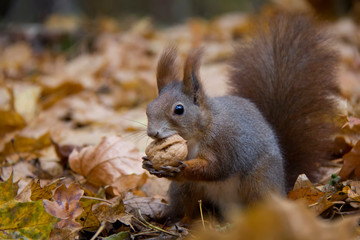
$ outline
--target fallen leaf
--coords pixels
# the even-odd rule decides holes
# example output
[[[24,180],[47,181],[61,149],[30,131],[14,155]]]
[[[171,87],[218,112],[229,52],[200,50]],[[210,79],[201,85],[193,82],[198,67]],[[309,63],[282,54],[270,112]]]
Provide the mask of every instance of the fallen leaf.
[[[75,148],[79,151],[81,149],[79,146],[71,145],[72,144],[64,145],[60,145],[53,140],[51,138],[51,141],[55,148],[56,154],[60,160],[61,163],[64,168],[67,166],[69,159],[69,157],[71,153]]]
[[[6,111],[0,110],[0,137],[3,137],[6,133],[19,129],[21,129],[26,126],[25,120],[23,118],[20,114],[14,111]]]
[[[77,228],[81,227],[81,224],[75,221],[75,218],[79,216],[83,212],[83,208],[80,205],[79,201],[82,196],[84,192],[77,183],[72,183],[67,187],[63,184],[56,189],[53,196],[53,201],[51,201],[44,199],[43,202],[45,210],[52,215],[61,219],[55,226],[60,229],[68,227]]]
[[[328,200],[327,196],[322,196],[318,201],[317,203],[311,205],[310,208],[316,215],[319,215],[323,213],[335,204],[335,203],[329,200]]]
[[[27,121],[25,122],[29,122],[36,116],[38,108],[38,102],[40,95],[41,89],[39,86],[29,85],[24,85],[26,86],[21,85],[20,87],[14,88],[15,102],[14,101],[16,111]]]
[[[41,99],[42,97],[42,106],[44,110],[49,108],[52,106],[61,99],[62,99],[68,96],[79,92],[83,90],[83,86],[81,84],[69,81],[68,81],[61,83],[59,86],[46,88],[43,89]]]
[[[12,200],[8,202],[0,205],[0,239],[17,239],[21,238],[32,239],[48,239],[49,235],[55,224],[57,220],[56,218],[47,213],[44,209],[42,201],[28,202],[19,202]]]
[[[305,174],[300,174],[295,182],[294,189],[289,192],[287,197],[290,199],[294,200],[301,199],[303,200],[309,205],[313,204],[318,202],[319,199],[325,195],[325,193],[315,188],[308,178],[307,178]]]
[[[129,239],[129,234],[130,236],[129,232],[125,231],[121,232],[120,232],[116,234],[111,235],[108,237],[103,238],[103,240],[118,240]]]
[[[110,201],[114,202],[111,204],[102,202],[97,204],[93,207],[92,211],[97,218],[101,221],[104,221],[113,223],[117,221],[117,220],[128,219],[125,217],[129,214],[125,213],[125,209],[124,205],[122,201],[122,197],[116,197]],[[129,225],[126,221],[127,225]]]
[[[17,135],[15,138],[10,141],[6,143],[1,153],[0,154],[0,161],[5,159],[8,155],[12,154],[16,154],[16,155],[20,154],[23,158],[27,158],[24,156],[22,156],[22,154],[27,155],[33,155],[31,154],[39,155],[38,151],[39,151],[47,147],[51,146],[50,134],[51,133],[47,132],[46,133],[37,138],[34,138]]]
[[[360,119],[355,117],[349,116],[351,117],[347,116],[347,121],[343,126],[342,128],[346,128],[344,127],[349,126],[351,128],[352,128],[357,125],[360,125]]]
[[[106,188],[107,192],[111,190],[111,195],[119,195],[124,194],[129,191],[136,191],[138,190],[144,185],[148,178],[148,176],[145,172],[141,175],[132,174],[130,175],[125,175],[121,176],[114,181],[110,186],[110,188]]]
[[[15,183],[12,182],[12,174],[7,181],[0,184],[0,189],[1,193],[0,198],[0,238],[3,239],[48,239],[51,231],[57,220],[57,219],[46,212],[41,201],[23,202],[19,202],[14,199],[16,194],[14,186]]]
[[[130,193],[128,193],[123,201],[125,205],[126,211],[126,212],[130,212],[134,214],[138,214],[138,209],[142,209],[141,210],[142,215],[146,215],[147,216],[151,218],[149,219],[156,219],[160,217],[160,215],[168,205],[162,198],[148,197],[144,197],[134,196],[134,194]]]
[[[98,228],[100,224],[100,222],[94,214],[92,210],[92,208],[95,203],[85,206],[83,205],[84,211],[77,217],[76,221],[80,223],[81,224],[83,228]],[[81,202],[83,203],[83,201]],[[95,202],[94,200],[93,202]]]
[[[357,218],[355,217],[342,219],[338,221],[329,222],[315,216],[315,214],[300,202],[296,202],[276,197],[272,197],[263,203],[242,212],[234,211],[232,225],[229,231],[223,232],[212,231],[210,230],[202,231],[203,233],[191,239],[207,240],[218,239],[226,240],[249,239],[255,240],[270,239],[280,239],[309,240],[313,239],[320,240],[336,240],[340,239],[345,240],[356,239]]]
[[[83,148],[80,152],[74,149],[69,158],[69,162],[71,169],[85,177],[88,181],[96,186],[101,186],[110,185],[118,178],[123,175],[138,174],[144,173],[141,158],[142,156],[136,147],[132,143],[125,141],[120,137],[116,136],[112,136],[110,137],[104,137],[100,143],[96,146],[91,146]]]
[[[343,158],[344,163],[339,173],[339,177],[340,176],[342,180],[351,179],[360,179],[360,141],[358,141],[351,151],[344,155]]]
[[[7,202],[11,200],[16,196],[17,191],[16,187],[14,190],[13,183],[13,174],[11,174],[8,179],[4,182],[0,182],[0,189],[2,194],[0,194],[0,204],[2,204]]]
[[[48,200],[52,198],[53,194],[52,192],[54,191],[57,186],[57,181],[55,181],[50,184],[43,187],[40,186],[40,180],[34,180],[31,185],[31,200],[35,201],[37,200],[46,199]]]

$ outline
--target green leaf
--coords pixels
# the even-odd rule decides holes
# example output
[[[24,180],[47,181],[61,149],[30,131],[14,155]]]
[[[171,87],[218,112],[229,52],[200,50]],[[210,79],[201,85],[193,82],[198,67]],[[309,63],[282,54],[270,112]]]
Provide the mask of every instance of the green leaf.
[[[108,237],[102,239],[105,240],[117,240],[128,239],[129,235],[129,232],[125,231],[124,232],[120,232],[116,234],[114,234]]]
[[[14,193],[13,179],[13,174],[12,172],[10,176],[5,182],[1,182],[0,185],[0,193],[1,191],[0,198],[0,204],[2,204],[14,199],[16,193]]]
[[[0,239],[18,238],[33,239],[48,239],[50,233],[58,219],[45,212],[42,201],[28,202],[19,202],[12,200],[0,205]]]

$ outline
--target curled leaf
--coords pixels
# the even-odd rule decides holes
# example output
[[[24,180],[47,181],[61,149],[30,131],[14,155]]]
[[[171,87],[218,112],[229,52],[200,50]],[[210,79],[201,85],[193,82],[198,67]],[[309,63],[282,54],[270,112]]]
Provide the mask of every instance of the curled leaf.
[[[124,175],[137,174],[141,174],[145,171],[142,168],[141,155],[136,147],[132,143],[128,142],[117,136],[113,136],[109,137],[104,137],[98,146],[91,146],[83,148],[80,152],[75,149],[71,154],[69,158],[69,163],[72,170],[86,177],[89,182],[97,186],[103,186],[112,184],[116,179]]]

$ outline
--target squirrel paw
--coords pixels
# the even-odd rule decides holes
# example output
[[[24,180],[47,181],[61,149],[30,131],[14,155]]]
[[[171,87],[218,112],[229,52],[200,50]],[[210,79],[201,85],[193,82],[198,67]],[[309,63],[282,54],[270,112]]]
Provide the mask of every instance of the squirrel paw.
[[[154,175],[160,178],[163,177],[170,178],[174,178],[187,166],[184,162],[180,161],[176,161],[180,164],[177,166],[163,166],[159,168],[161,169],[155,169],[153,166],[152,162],[146,157],[147,156],[143,157],[143,163],[142,167],[147,170],[148,170],[150,174]]]

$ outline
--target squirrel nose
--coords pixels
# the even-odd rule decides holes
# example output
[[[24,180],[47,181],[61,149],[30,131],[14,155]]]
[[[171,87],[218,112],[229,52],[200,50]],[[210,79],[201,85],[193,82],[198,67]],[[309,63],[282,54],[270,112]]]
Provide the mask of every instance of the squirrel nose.
[[[153,138],[157,138],[159,135],[159,131],[154,131],[148,130],[147,133],[149,137]]]

